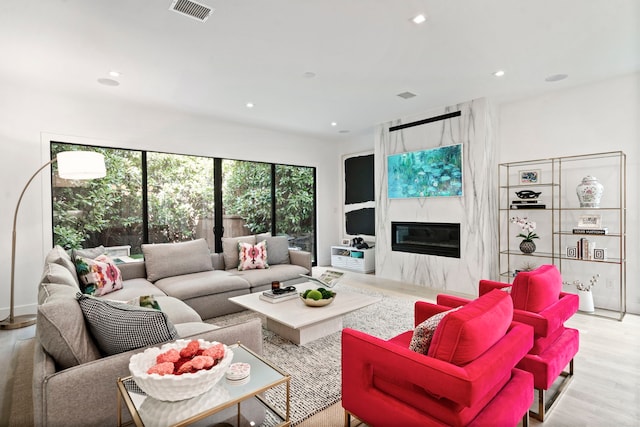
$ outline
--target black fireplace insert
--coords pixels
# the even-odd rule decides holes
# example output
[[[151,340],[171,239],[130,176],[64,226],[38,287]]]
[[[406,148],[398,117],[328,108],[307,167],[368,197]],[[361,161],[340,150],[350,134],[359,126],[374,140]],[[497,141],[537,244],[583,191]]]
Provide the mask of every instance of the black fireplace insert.
[[[392,222],[391,232],[392,234],[392,250],[395,251],[442,256],[447,257],[460,258],[460,223],[437,223],[415,222]]]

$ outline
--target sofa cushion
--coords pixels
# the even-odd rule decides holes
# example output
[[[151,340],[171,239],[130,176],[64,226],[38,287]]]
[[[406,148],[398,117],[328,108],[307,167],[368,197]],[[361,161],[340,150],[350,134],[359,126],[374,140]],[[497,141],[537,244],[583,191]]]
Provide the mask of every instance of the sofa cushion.
[[[166,277],[213,270],[209,248],[205,239],[197,239],[192,241],[174,243],[152,244],[142,244],[142,250],[144,254],[147,279],[152,282]]]
[[[99,359],[101,355],[86,326],[82,312],[78,303],[75,298],[77,291],[67,286],[61,287],[42,304],[37,309],[36,335],[44,350],[53,358],[60,369],[64,369]]]
[[[105,255],[100,255],[94,259],[86,258],[80,256],[76,258],[76,269],[81,285],[81,289],[83,293],[91,295],[102,296],[110,293],[123,287],[123,281],[121,272],[112,259]]]
[[[267,245],[267,261],[269,265],[288,264],[290,263],[288,238],[285,236],[277,236],[273,237],[267,236],[261,236],[256,238],[256,242],[266,241]]]
[[[218,329],[220,329],[218,326],[206,323],[200,322],[189,322],[175,325],[177,331],[180,338],[186,338],[194,335],[198,335]]]
[[[167,295],[156,286],[144,278],[137,278],[135,279],[125,280],[123,283],[123,288],[115,291],[107,295],[107,299],[122,301],[128,301],[136,297],[143,295],[163,296]]]
[[[283,282],[296,279],[299,280],[301,274],[308,274],[308,270],[305,268],[298,265],[290,264],[281,264],[277,265],[271,266],[266,270],[252,270],[236,271],[235,274],[249,283],[252,288],[265,285],[270,285],[272,281],[278,281]]]
[[[66,284],[51,283],[41,282],[38,288],[38,303],[39,305],[43,304],[53,295],[58,292],[65,291],[65,290],[69,292],[73,295],[79,290]]]
[[[184,301],[195,298],[232,291],[244,290],[248,290],[250,286],[248,282],[242,278],[225,271],[214,270],[214,271],[195,273],[180,276],[168,277],[160,280],[155,283],[157,287],[168,295]]]
[[[447,314],[458,309],[459,307],[438,313],[430,317],[421,323],[414,329],[410,344],[409,345],[409,349],[416,352],[426,355],[428,354],[428,350],[432,341],[433,335],[441,321]]]
[[[475,359],[491,347],[504,336],[512,321],[513,315],[513,305],[510,295],[502,291],[496,289],[461,307],[443,318],[435,331],[431,345],[428,351],[429,356],[460,366],[466,364]]]
[[[254,245],[247,243],[239,242],[239,257],[238,270],[240,271],[244,270],[263,269],[269,268],[269,265],[267,261],[267,245],[265,240]]]
[[[75,265],[73,260],[65,250],[61,246],[57,245],[46,255],[45,261],[45,265],[53,263],[61,266],[65,268],[69,271],[75,282],[76,286],[79,286],[79,282],[76,274],[76,270]]]
[[[161,311],[140,307],[136,307],[123,303],[101,299],[78,293],[77,298],[92,335],[98,346],[105,354],[111,355],[176,339],[178,334],[173,324],[169,320],[166,314]]]
[[[560,293],[562,289],[562,278],[557,268],[553,265],[543,265],[536,269],[531,271],[522,271],[517,274],[512,285],[511,294],[513,301],[514,308],[537,313],[543,310],[552,304],[558,301]]]
[[[55,263],[47,263],[44,267],[42,276],[40,282],[43,283],[52,283],[63,284],[71,287],[75,290],[79,289],[77,276],[71,273],[67,268]]]
[[[226,270],[235,269],[238,267],[239,261],[239,244],[240,242],[252,244],[252,245],[256,243],[256,236],[252,235],[248,236],[245,236],[229,238],[222,237],[222,245],[224,262]]]
[[[104,246],[101,245],[93,248],[89,248],[73,249],[71,251],[71,259],[75,261],[76,257],[81,257],[94,259],[101,255],[105,255],[106,251]]]

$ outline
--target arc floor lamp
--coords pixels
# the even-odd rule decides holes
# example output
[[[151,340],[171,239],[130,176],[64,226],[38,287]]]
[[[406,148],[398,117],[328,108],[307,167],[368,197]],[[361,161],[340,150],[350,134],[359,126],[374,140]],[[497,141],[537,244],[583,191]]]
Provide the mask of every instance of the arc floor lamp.
[[[48,166],[56,162],[58,163],[58,174],[61,178],[75,180],[82,180],[100,178],[106,176],[106,169],[103,155],[99,153],[87,151],[69,151],[58,153],[53,159],[42,166],[33,174],[26,184],[19,197],[15,210],[13,220],[11,262],[10,305],[10,312],[8,317],[0,322],[0,329],[15,329],[33,325],[36,321],[36,315],[26,315],[14,316],[15,268],[16,230],[17,217],[20,205],[23,197],[27,189],[36,176],[44,169]]]

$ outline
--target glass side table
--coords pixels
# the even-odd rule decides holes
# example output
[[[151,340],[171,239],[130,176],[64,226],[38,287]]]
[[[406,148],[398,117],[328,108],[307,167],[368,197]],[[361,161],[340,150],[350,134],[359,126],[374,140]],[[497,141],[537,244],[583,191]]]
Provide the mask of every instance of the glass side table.
[[[131,415],[133,424],[139,427],[150,426],[186,426],[196,423],[235,405],[237,407],[236,426],[241,426],[241,405],[252,399],[264,409],[265,419],[262,425],[290,426],[290,375],[270,363],[243,345],[239,343],[231,346],[234,353],[233,362],[242,362],[251,364],[251,372],[248,382],[241,384],[229,384],[224,377],[209,391],[201,395],[178,402],[164,402],[149,397],[139,388],[131,377],[119,378],[117,382],[118,394],[118,426],[123,426],[122,401]],[[284,413],[266,401],[263,396],[263,392],[279,386],[286,387],[286,400]],[[252,421],[247,421],[248,425],[253,425]]]

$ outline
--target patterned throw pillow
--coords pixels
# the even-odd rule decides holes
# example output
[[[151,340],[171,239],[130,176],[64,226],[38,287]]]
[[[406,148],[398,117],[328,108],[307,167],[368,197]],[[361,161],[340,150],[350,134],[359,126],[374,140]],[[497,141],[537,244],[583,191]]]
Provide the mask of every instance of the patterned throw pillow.
[[[248,243],[238,242],[239,254],[239,259],[238,270],[263,269],[269,268],[267,261],[267,246],[266,241],[262,241],[254,245]]]
[[[104,300],[78,293],[76,297],[92,335],[99,348],[106,354],[111,355],[168,341],[178,338],[177,330],[165,313],[154,309],[133,306],[126,303]]]
[[[441,320],[448,314],[460,308],[459,306],[450,310],[438,313],[427,319],[421,323],[415,328],[409,348],[411,350],[422,354],[427,355],[434,334]]]
[[[81,257],[77,257],[75,261],[77,274],[79,279],[81,289],[83,293],[91,295],[102,296],[119,289],[123,288],[122,274],[112,259],[105,255],[101,255],[94,259]]]

